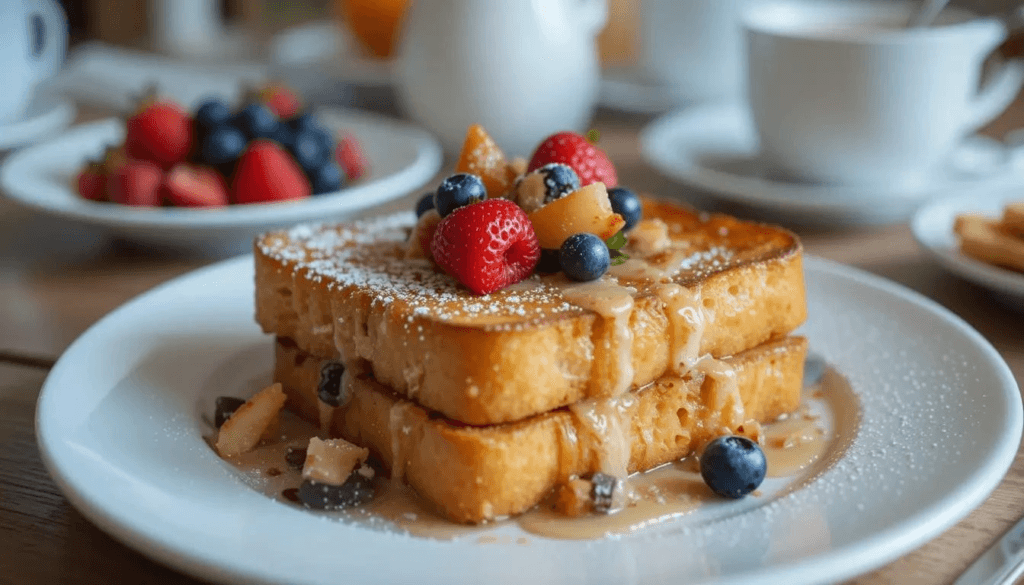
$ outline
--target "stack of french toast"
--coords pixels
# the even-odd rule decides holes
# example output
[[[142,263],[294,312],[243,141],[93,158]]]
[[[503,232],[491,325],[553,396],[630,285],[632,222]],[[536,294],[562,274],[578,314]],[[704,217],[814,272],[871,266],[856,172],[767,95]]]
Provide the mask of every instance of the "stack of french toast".
[[[306,225],[264,235],[256,241],[256,318],[262,329],[276,337],[275,381],[282,384],[290,409],[319,426],[325,435],[343,438],[369,450],[394,481],[404,481],[437,511],[454,522],[477,523],[522,513],[572,482],[598,475],[620,479],[693,454],[719,435],[742,435],[758,440],[759,426],[799,407],[807,340],[791,333],[806,319],[801,243],[789,231],[643,198],[641,219],[630,229],[620,262],[594,281],[581,282],[538,269],[521,281],[480,296],[440,269],[427,253],[410,253],[424,221],[409,213],[337,225]]]
[[[962,252],[981,261],[1020,272],[1024,272],[1024,201],[1011,201],[1004,206],[1001,217],[993,218],[981,214],[971,213],[960,214],[955,218],[954,229],[959,239]]]

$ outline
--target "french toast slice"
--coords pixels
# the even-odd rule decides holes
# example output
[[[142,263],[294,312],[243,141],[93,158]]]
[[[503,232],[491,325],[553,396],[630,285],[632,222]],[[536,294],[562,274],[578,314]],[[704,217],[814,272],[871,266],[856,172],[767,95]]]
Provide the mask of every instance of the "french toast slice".
[[[633,257],[594,284],[575,285],[561,275],[533,277],[490,295],[474,296],[426,259],[406,258],[406,240],[414,223],[412,213],[341,225],[308,225],[262,235],[256,242],[256,319],[265,332],[292,339],[310,353],[352,364],[366,362],[378,382],[453,421],[477,425],[516,421],[591,397],[611,396],[646,385],[669,373],[683,374],[700,355],[729,356],[795,330],[807,317],[799,238],[785,230],[721,215],[708,215],[668,203],[645,199],[642,222],[631,233],[625,252]],[[616,298],[602,306],[592,300],[610,294]]]
[[[407,400],[376,380],[368,370],[348,368],[343,377],[342,404],[325,418],[331,434],[370,449],[392,473],[392,479],[402,479],[445,517],[459,523],[477,523],[523,512],[537,504],[561,481],[614,467],[616,456],[623,468],[617,475],[649,469],[686,456],[720,434],[750,434],[756,431],[757,421],[768,422],[799,407],[807,339],[792,336],[773,340],[720,361],[707,359],[704,363],[725,365],[722,370],[696,368],[684,377],[665,376],[640,389],[609,399],[592,399],[514,422],[482,426],[463,425]],[[324,359],[301,350],[291,339],[276,339],[274,380],[282,384],[288,397],[287,407],[313,423],[324,423],[317,391]]]
[[[1001,266],[1024,273],[1024,238],[1018,237],[1005,229],[999,221],[977,214],[962,214],[955,219],[954,230],[959,237],[962,253],[986,263]]]

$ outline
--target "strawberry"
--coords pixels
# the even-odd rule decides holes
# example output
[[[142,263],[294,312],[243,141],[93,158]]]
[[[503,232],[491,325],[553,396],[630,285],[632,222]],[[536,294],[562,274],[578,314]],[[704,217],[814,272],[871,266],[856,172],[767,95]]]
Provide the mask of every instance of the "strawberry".
[[[615,168],[605,153],[591,143],[583,136],[570,132],[562,132],[553,135],[544,140],[535,151],[528,165],[528,171],[533,171],[549,163],[560,163],[567,164],[575,170],[583,186],[596,182],[603,182],[608,189],[618,185]]]
[[[163,172],[160,167],[149,161],[126,159],[111,170],[107,177],[107,193],[111,201],[130,206],[160,206],[160,188],[163,177]]]
[[[78,173],[77,180],[77,191],[83,198],[94,201],[107,201],[106,187],[107,181],[103,163],[94,162],[89,164]]]
[[[360,144],[357,138],[350,134],[345,134],[338,143],[336,147],[336,161],[343,171],[348,181],[355,181],[365,174],[368,165]]]
[[[280,83],[270,83],[257,90],[254,97],[256,101],[264,103],[279,119],[284,120],[290,119],[298,114],[302,107],[301,101],[295,92],[285,85]]]
[[[525,213],[513,202],[502,199],[491,199],[456,209],[438,224],[431,243],[431,253],[439,266],[476,294],[482,295],[491,293],[522,280],[531,274],[540,257],[540,248],[532,226]]]
[[[311,195],[311,185],[299,166],[286,150],[273,141],[260,139],[253,141],[239,159],[233,179],[231,191],[235,203],[249,203],[272,202],[303,199]]]
[[[174,206],[191,207],[217,207],[226,206],[229,202],[227,187],[221,174],[210,168],[181,163],[173,167],[165,176],[162,188],[162,192],[164,199]]]
[[[184,161],[192,147],[193,127],[191,119],[181,107],[171,101],[153,101],[145,105],[134,115],[127,120],[127,129],[125,141],[126,151],[129,157],[154,162],[164,168],[168,168],[176,163]]]

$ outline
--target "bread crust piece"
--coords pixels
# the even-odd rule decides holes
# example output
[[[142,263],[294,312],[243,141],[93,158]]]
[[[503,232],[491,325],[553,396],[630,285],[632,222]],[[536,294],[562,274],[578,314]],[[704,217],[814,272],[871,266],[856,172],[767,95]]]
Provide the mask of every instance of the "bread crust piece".
[[[456,423],[399,397],[368,374],[349,371],[347,375],[348,403],[334,411],[330,433],[368,448],[390,469],[397,463],[397,474],[442,514],[455,522],[476,523],[522,512],[535,505],[560,482],[600,470],[602,443],[572,409],[563,408],[515,422],[478,427]],[[729,401],[714,409],[714,393],[720,391],[721,380],[696,372],[688,378],[665,377],[640,390],[610,400],[620,414],[629,448],[628,471],[646,470],[685,456],[722,432],[737,432],[736,428],[724,429],[718,424]],[[799,406],[806,346],[805,338],[793,336],[771,341],[724,360],[733,367],[747,418],[767,422]],[[278,339],[274,380],[282,383],[288,396],[288,407],[309,420],[318,422],[320,414],[316,391],[323,359],[306,353],[290,341]]]
[[[474,296],[422,259],[404,259],[404,239],[412,223],[411,215],[340,226],[306,226],[264,235],[256,243],[256,317],[265,332],[293,339],[303,349],[350,364],[368,362],[377,380],[430,409],[467,424],[491,424],[518,420],[590,397],[614,395],[617,391],[611,369],[617,362],[616,330],[610,319],[573,305],[548,280],[533,278],[485,297]],[[675,205],[648,200],[644,204],[644,217],[664,220],[676,251],[655,258],[677,269],[670,278],[693,295],[705,322],[696,355],[727,356],[792,331],[806,319],[801,244],[791,232],[722,215],[702,215]],[[637,288],[634,307],[628,317],[628,358],[633,372],[631,388],[640,388],[672,370],[672,345],[694,331],[672,329],[668,305],[654,292],[653,281],[623,281]]]

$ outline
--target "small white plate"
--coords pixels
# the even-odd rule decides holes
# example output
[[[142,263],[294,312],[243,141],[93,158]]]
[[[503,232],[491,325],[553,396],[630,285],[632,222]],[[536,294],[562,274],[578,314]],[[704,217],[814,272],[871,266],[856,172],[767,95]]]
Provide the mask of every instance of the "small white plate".
[[[641,150],[645,160],[665,175],[699,191],[714,200],[743,205],[793,222],[826,225],[864,225],[897,223],[909,219],[921,202],[946,194],[1010,184],[1024,186],[1024,174],[1013,172],[1008,151],[996,141],[980,137],[971,137],[957,150],[948,168],[936,177],[935,183],[915,191],[905,192],[796,182],[773,176],[758,154],[758,141],[748,109],[738,105],[704,105],[669,113],[652,122],[641,134]]]
[[[248,249],[254,236],[263,231],[304,221],[342,219],[405,195],[421,187],[439,171],[442,161],[441,147],[430,134],[411,125],[358,112],[323,109],[317,113],[330,130],[350,132],[360,140],[369,163],[369,173],[355,183],[336,192],[285,203],[234,205],[218,209],[174,208],[138,208],[86,200],[77,195],[74,184],[78,171],[90,160],[102,156],[105,146],[123,143],[124,122],[114,119],[74,127],[62,135],[15,153],[0,167],[0,188],[9,198],[41,212],[105,228],[127,239],[148,244],[191,249],[218,255],[237,253]]]
[[[1024,307],[1024,274],[982,262],[960,252],[958,239],[953,229],[956,216],[966,212],[982,213],[995,218],[1000,217],[1006,202],[1024,200],[1024,193],[1019,190],[996,190],[991,192],[946,198],[932,202],[924,206],[916,213],[911,222],[912,231],[917,242],[936,259],[939,264],[953,273],[993,291],[1011,306],[1019,308]]]
[[[250,392],[270,379],[273,343],[253,322],[253,259],[243,256],[186,275],[145,294],[105,317],[71,345],[50,373],[39,398],[36,427],[42,459],[69,501],[102,529],[146,555],[200,578],[231,583],[335,584],[341,575],[354,582],[466,584],[485,583],[755,583],[818,583],[839,581],[882,565],[934,538],[984,500],[1004,475],[1017,451],[1022,425],[1021,397],[1010,370],[986,340],[952,313],[920,295],[862,271],[810,258],[805,262],[810,318],[802,329],[814,351],[849,379],[854,422],[848,432],[853,443],[803,481],[780,490],[781,479],[765,481],[762,496],[710,502],[694,513],[622,537],[588,541],[549,540],[524,533],[514,524],[505,524],[452,541],[438,541],[334,521],[266,497],[246,486],[231,466],[217,457],[202,438],[215,395]]]
[[[655,80],[639,66],[623,66],[619,67],[607,67],[602,70],[599,93],[599,105],[619,111],[644,114],[660,114],[680,107],[691,101],[682,96],[678,95]]]
[[[26,110],[25,115],[18,119],[4,122],[0,122],[0,151],[6,151],[32,143],[63,130],[71,124],[76,114],[76,108],[69,100],[46,95],[41,95],[32,101]]]

